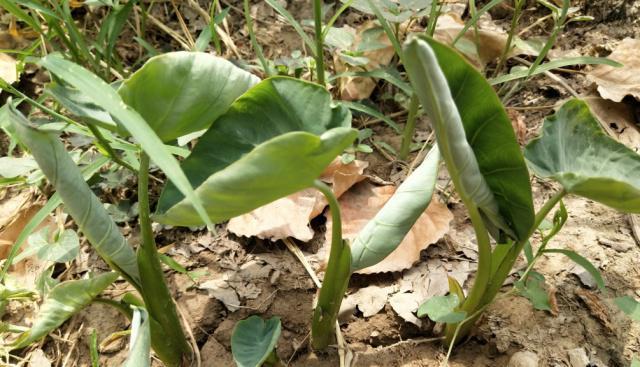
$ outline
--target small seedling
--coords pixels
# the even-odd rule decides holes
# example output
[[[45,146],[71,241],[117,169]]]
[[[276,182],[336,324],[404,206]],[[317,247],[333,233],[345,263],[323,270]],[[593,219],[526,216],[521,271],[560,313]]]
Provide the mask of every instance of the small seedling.
[[[283,366],[276,352],[276,346],[281,333],[281,323],[279,317],[274,317],[265,321],[261,318],[255,315],[238,322],[235,327],[231,339],[231,346],[234,359],[238,367],[278,367]]]

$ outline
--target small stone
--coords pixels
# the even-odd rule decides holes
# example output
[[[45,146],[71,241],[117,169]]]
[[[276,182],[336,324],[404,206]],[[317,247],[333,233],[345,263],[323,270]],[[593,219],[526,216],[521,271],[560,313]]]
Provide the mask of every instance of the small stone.
[[[590,362],[586,352],[584,348],[575,348],[567,352],[568,354],[571,367],[587,367]]]
[[[520,351],[513,354],[509,360],[508,367],[538,367],[539,361],[537,354],[533,352],[529,351]]]

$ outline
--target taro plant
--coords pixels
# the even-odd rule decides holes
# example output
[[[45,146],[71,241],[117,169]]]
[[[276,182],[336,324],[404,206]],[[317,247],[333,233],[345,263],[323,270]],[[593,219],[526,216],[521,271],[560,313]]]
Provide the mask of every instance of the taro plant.
[[[56,79],[47,92],[86,124],[106,133],[135,139],[138,156],[131,166],[138,172],[139,222],[142,240],[136,255],[87,184],[55,133],[55,127],[33,124],[15,110],[11,104],[7,106],[11,129],[33,156],[85,236],[107,263],[132,285],[141,296],[142,301],[129,294],[120,302],[102,299],[131,317],[130,305],[147,309],[152,348],[166,365],[178,365],[190,352],[171,296],[165,282],[151,227],[149,188],[149,172],[152,161],[171,180],[164,189],[157,206],[155,219],[162,223],[186,226],[210,225],[250,211],[275,199],[318,184],[315,180],[328,164],[356,140],[357,131],[350,127],[351,115],[346,108],[332,105],[329,93],[318,85],[284,77],[277,77],[258,82],[257,78],[224,60],[202,53],[177,52],[154,57],[116,89],[81,67],[54,54],[39,61]],[[40,315],[47,328],[38,333],[29,332],[14,347],[22,347],[46,334],[90,301],[116,278],[111,275],[108,282],[72,307],[52,298],[50,304],[71,312],[50,312]],[[185,136],[200,136],[198,144],[180,166],[170,152],[177,150],[169,144]],[[64,300],[71,302],[74,292]]]
[[[438,321],[447,323],[445,330],[445,340],[452,345],[468,334],[475,321],[497,295],[523,249],[528,246],[530,237],[554,207],[568,194],[583,196],[624,212],[640,213],[640,156],[623,145],[606,136],[584,102],[577,100],[570,100],[552,117],[545,122],[542,136],[529,144],[523,157],[506,114],[496,94],[483,77],[454,50],[427,37],[416,37],[405,45],[405,64],[411,82],[426,112],[430,116],[438,145],[458,195],[467,209],[476,234],[478,250],[478,269],[474,283],[468,294],[464,295],[459,284],[454,281],[450,283],[450,295],[444,299],[431,300],[420,309],[420,314],[426,314]],[[539,177],[555,179],[563,188],[552,195],[544,205],[534,214],[529,176],[524,156],[533,170]],[[546,243],[539,249],[545,253],[562,253],[594,274],[598,272],[587,260],[570,250],[545,248]],[[545,241],[561,228],[564,222],[561,208],[554,228]],[[491,237],[497,244],[492,247]]]

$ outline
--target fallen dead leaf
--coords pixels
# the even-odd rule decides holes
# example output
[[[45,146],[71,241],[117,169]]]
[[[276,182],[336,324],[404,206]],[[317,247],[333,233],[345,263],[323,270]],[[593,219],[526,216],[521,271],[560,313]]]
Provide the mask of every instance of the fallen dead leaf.
[[[263,239],[278,240],[289,237],[293,237],[301,241],[308,241],[312,239],[314,232],[309,226],[309,220],[322,213],[327,204],[326,200],[318,190],[312,189],[306,189],[299,192],[273,202],[241,216],[231,219],[228,224],[227,229],[236,235],[250,237],[254,236]],[[365,178],[364,169],[368,166],[367,162],[357,160],[345,166],[338,157],[327,168],[320,178],[324,182],[331,184],[334,194],[339,197],[352,186]]]
[[[17,75],[17,63],[15,59],[9,55],[5,53],[0,53],[0,78],[9,84],[12,84],[18,80]]]
[[[475,30],[471,26],[462,38],[456,43],[456,47],[479,69],[482,69],[490,62],[501,56],[504,50],[508,36],[506,32],[489,20],[485,20],[479,28],[476,36]],[[450,45],[463,29],[466,23],[457,14],[449,13],[439,16],[433,38]],[[513,47],[509,55],[534,55],[537,53],[531,48],[516,47]]]
[[[230,287],[230,286],[226,280],[221,278],[209,280],[200,284],[199,289],[207,291],[210,297],[215,298],[222,302],[229,311],[233,312],[239,309],[240,301],[238,295],[234,289]]]
[[[625,96],[630,95],[637,99],[640,99],[640,40],[629,38],[625,38],[608,57],[608,58],[621,63],[623,67],[616,67],[605,65],[599,65],[592,70],[588,75],[589,79],[598,85],[598,91],[602,97],[619,103]]]
[[[517,139],[520,145],[524,145],[526,138],[527,128],[524,119],[524,115],[513,109],[507,109],[507,113],[509,117]]]
[[[39,348],[29,353],[29,366],[34,367],[51,367],[51,362],[46,355],[43,350]]]
[[[396,313],[402,318],[406,321],[411,323],[419,327],[423,326],[421,320],[416,317],[414,313],[418,308],[420,304],[420,301],[417,301],[415,297],[412,293],[396,293],[391,297],[389,301],[391,306]]]
[[[377,41],[387,46],[382,48],[363,52],[361,55],[369,60],[366,65],[356,67],[346,64],[340,57],[340,50],[334,54],[334,61],[337,73],[349,71],[361,71],[363,68],[367,70],[374,70],[388,65],[396,53],[390,41],[384,32],[381,31]],[[342,100],[361,100],[369,98],[376,86],[376,82],[372,78],[352,76],[340,78],[339,92]],[[355,30],[355,39],[350,48],[352,50],[356,50],[358,46],[363,42],[363,33],[377,26],[372,20],[363,24]]]
[[[434,199],[425,211],[418,219],[415,224],[395,251],[381,262],[373,266],[358,271],[358,273],[365,274],[400,271],[410,268],[420,257],[420,252],[433,243],[437,242],[449,229],[449,223],[454,217],[445,205]],[[339,201],[341,210],[343,238],[353,240],[364,226],[370,221],[391,197],[396,190],[396,186],[384,186],[376,187],[369,183],[361,183],[342,196]],[[330,215],[328,215],[325,246],[330,246],[331,228],[331,222]]]
[[[607,132],[623,144],[637,152],[640,152],[640,130],[636,123],[635,112],[633,107],[623,102],[616,102],[596,96],[588,96],[582,98],[589,106],[592,112],[607,128]]]
[[[381,287],[374,285],[359,289],[359,290],[354,293],[349,295],[343,301],[343,305],[340,309],[357,307],[362,313],[364,317],[370,317],[376,314],[383,309],[390,295],[396,291],[396,286]]]

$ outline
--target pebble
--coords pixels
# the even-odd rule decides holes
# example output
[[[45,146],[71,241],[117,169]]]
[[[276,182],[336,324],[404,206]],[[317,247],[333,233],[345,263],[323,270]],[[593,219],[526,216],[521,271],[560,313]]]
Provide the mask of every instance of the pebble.
[[[533,352],[529,351],[520,351],[513,354],[509,360],[508,367],[539,367],[539,360],[537,354]]]

